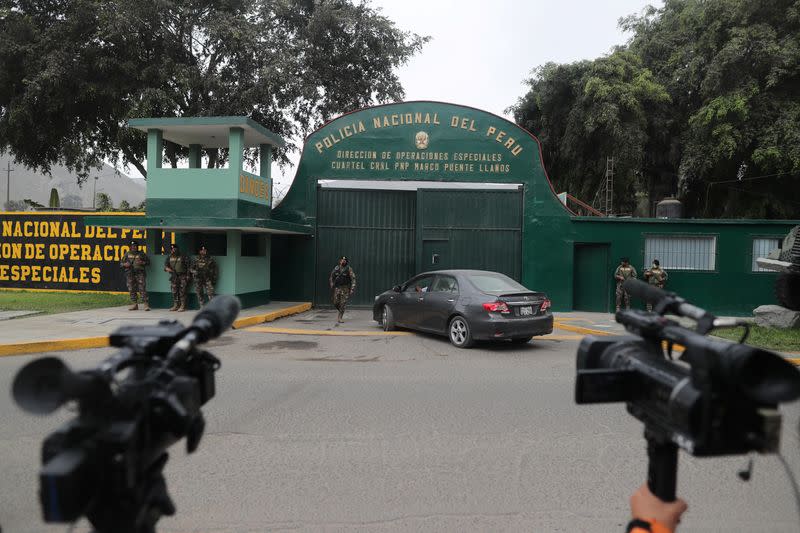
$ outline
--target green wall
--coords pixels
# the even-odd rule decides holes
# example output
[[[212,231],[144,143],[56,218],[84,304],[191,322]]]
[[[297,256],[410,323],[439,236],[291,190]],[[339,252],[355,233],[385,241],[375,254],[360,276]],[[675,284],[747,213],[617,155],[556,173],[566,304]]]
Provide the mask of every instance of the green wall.
[[[783,236],[797,221],[743,221],[580,218],[572,215],[557,198],[544,169],[539,142],[533,135],[505,119],[473,108],[438,102],[408,102],[363,109],[333,120],[308,137],[293,185],[281,204],[272,211],[273,218],[317,227],[317,179],[380,181],[415,180],[439,182],[504,183],[523,185],[522,213],[521,280],[527,287],[548,292],[556,310],[571,310],[573,299],[573,262],[576,243],[609,243],[609,278],[620,256],[630,256],[636,268],[642,269],[645,235],[679,233],[717,235],[717,255],[716,272],[670,272],[669,286],[697,304],[721,314],[747,314],[761,303],[774,303],[773,289],[774,274],[751,271],[752,237]],[[289,238],[276,236],[273,242],[272,278],[281,280],[280,299],[308,300],[314,297],[314,285],[320,283],[316,269],[318,247],[312,238]],[[368,253],[381,253],[377,247]]]

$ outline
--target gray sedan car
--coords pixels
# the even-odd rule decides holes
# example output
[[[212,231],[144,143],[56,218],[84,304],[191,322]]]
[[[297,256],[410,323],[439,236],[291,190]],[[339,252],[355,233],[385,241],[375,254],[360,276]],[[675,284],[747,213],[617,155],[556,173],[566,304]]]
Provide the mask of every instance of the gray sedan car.
[[[400,327],[448,336],[454,346],[464,348],[471,346],[475,340],[510,340],[516,343],[527,343],[533,336],[550,334],[553,329],[553,317],[550,310],[551,302],[544,293],[529,290],[506,275],[494,272],[474,270],[443,270],[419,274],[406,282],[375,297],[372,316],[387,331]]]

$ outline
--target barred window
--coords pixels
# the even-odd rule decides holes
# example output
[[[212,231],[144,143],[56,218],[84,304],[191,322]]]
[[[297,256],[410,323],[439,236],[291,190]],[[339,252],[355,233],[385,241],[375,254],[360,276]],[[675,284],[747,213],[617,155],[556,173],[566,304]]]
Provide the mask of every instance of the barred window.
[[[714,271],[716,267],[716,236],[657,235],[659,236],[646,236],[645,243],[645,253],[644,264],[649,265],[654,259],[658,259],[662,268],[669,270],[689,270]]]
[[[773,250],[780,247],[781,243],[781,238],[768,238],[754,238],[752,248],[752,272],[766,272],[771,270],[759,267],[756,261],[758,257],[765,257]]]

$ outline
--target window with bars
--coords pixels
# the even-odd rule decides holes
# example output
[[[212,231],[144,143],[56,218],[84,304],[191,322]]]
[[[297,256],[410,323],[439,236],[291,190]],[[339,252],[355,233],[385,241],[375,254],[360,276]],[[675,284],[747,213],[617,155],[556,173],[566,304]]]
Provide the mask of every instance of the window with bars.
[[[773,250],[780,247],[781,243],[781,239],[776,237],[763,237],[761,238],[754,238],[752,248],[752,264],[751,268],[753,272],[769,272],[769,269],[758,267],[756,260],[760,257],[765,257]]]
[[[658,259],[662,268],[669,270],[683,270],[714,271],[716,267],[716,236],[676,235],[646,235],[644,264],[649,265],[654,259]]]

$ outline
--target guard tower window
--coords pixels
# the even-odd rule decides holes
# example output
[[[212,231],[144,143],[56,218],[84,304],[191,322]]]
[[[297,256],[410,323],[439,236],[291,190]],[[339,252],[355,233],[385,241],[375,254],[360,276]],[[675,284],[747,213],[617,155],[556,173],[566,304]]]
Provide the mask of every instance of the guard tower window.
[[[267,255],[267,239],[265,235],[257,233],[243,233],[241,237],[241,255],[244,257],[262,257]]]
[[[224,233],[206,233],[194,232],[186,235],[185,240],[186,249],[182,251],[189,255],[196,255],[201,244],[205,245],[208,255],[215,256],[227,256],[227,235]]]

